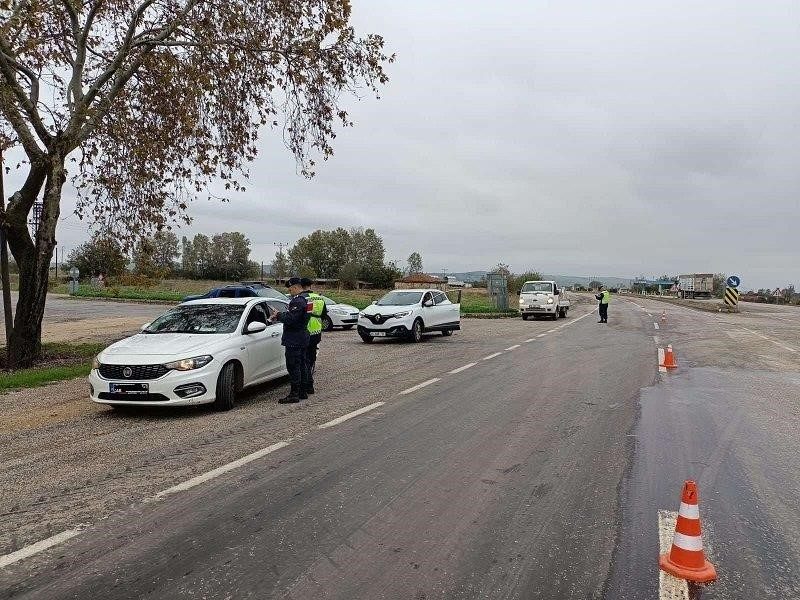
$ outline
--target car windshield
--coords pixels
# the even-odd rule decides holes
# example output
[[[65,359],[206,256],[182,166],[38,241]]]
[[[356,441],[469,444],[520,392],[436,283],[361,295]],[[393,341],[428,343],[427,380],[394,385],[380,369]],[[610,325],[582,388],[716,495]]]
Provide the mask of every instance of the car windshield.
[[[244,305],[210,304],[199,304],[197,305],[182,305],[171,310],[155,319],[143,332],[149,334],[170,333],[214,334],[229,333],[235,331],[244,309]]]
[[[322,298],[327,306],[337,305],[336,304],[338,303],[336,301],[328,297],[324,297],[324,295]]]
[[[523,285],[522,290],[523,293],[538,292],[543,292],[548,293],[552,292],[552,284],[543,282],[528,282]]]
[[[394,291],[388,293],[377,302],[377,305],[382,306],[407,306],[419,303],[422,297],[423,292],[403,291]]]
[[[266,287],[256,288],[255,290],[258,296],[262,297],[278,299],[283,300],[288,300],[288,297],[284,294],[273,288]]]

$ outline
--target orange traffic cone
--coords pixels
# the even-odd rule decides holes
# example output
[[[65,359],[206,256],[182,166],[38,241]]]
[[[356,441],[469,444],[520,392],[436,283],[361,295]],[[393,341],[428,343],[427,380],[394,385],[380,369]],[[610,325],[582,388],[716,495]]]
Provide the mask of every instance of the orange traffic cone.
[[[678,367],[671,344],[666,347],[663,364],[659,366],[669,369],[677,369]]]
[[[673,543],[670,552],[660,556],[659,565],[662,570],[676,577],[698,583],[706,583],[714,581],[717,577],[715,568],[706,558],[703,550],[698,502],[697,483],[688,479],[684,484],[682,494],[682,499],[678,515]]]

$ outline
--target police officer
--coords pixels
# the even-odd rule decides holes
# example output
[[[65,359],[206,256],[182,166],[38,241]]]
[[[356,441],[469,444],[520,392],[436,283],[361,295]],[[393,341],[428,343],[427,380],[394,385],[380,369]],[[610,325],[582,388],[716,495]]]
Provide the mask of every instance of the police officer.
[[[323,297],[311,290],[312,280],[308,278],[301,278],[301,284],[304,291],[300,294],[307,299],[307,311],[310,316],[308,324],[308,328],[310,340],[306,353],[307,387],[305,391],[309,395],[315,394],[314,383],[314,375],[318,349],[321,340],[323,328],[323,319],[327,314],[327,309]]]
[[[607,319],[608,317],[608,305],[610,301],[610,292],[600,285],[599,289],[599,293],[595,296],[599,303],[599,313],[600,319],[597,323],[608,323]]]
[[[286,284],[292,297],[287,312],[278,312],[271,308],[270,321],[275,322],[281,322],[283,326],[282,344],[285,348],[286,367],[289,373],[291,385],[290,393],[286,397],[279,400],[280,403],[295,403],[308,397],[306,393],[307,383],[307,369],[305,363],[306,352],[309,342],[307,303],[306,298],[300,295],[302,291],[301,280],[296,277],[291,277]]]

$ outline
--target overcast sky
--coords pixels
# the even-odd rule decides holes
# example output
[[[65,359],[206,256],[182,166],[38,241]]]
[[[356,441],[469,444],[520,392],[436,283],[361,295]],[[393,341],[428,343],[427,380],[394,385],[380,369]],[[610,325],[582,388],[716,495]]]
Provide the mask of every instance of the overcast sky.
[[[321,165],[313,182],[298,176],[293,160],[277,139],[265,139],[247,191],[228,204],[196,202],[191,209],[195,225],[178,235],[239,229],[253,241],[253,259],[271,259],[274,241],[292,242],[316,228],[373,226],[385,240],[389,257],[404,262],[411,251],[420,251],[427,271],[485,269],[503,260],[518,272],[529,268],[566,275],[632,276],[706,272],[738,273],[746,289],[800,282],[800,253],[797,230],[800,208],[800,5],[796,0],[736,3],[726,0],[700,2],[531,1],[353,0],[355,24],[361,33],[380,32],[397,57],[381,99],[345,99],[357,125],[337,137],[334,158]],[[86,228],[72,215],[58,229],[61,246],[69,248],[86,238]]]

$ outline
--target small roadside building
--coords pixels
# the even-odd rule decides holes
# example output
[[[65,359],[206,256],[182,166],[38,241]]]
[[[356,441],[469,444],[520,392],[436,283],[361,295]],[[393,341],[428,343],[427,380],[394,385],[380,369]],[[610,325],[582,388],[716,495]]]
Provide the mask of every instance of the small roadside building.
[[[412,274],[395,281],[394,285],[395,289],[418,289],[435,288],[444,291],[448,288],[447,281],[435,276],[424,274]]]

